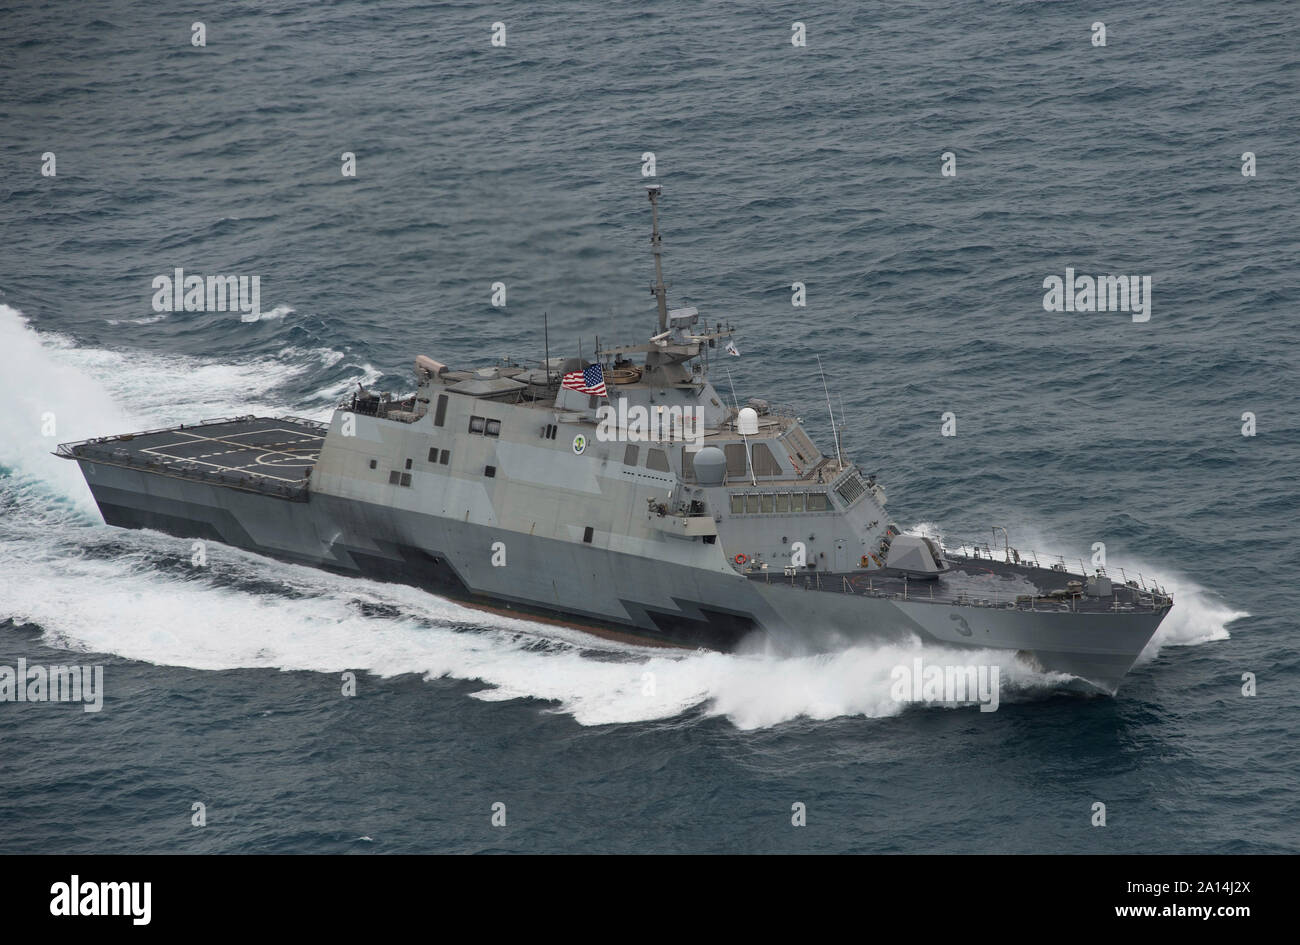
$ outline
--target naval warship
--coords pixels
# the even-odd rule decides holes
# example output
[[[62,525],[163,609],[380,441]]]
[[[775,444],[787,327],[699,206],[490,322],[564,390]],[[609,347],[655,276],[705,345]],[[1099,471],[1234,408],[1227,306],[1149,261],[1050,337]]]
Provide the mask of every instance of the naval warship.
[[[933,538],[904,534],[887,513],[884,485],[843,455],[832,413],[833,454],[818,448],[793,409],[757,399],[730,402],[710,380],[710,367],[735,350],[732,325],[706,323],[695,308],[668,309],[658,215],[661,186],[649,185],[658,330],[643,343],[595,348],[592,357],[544,358],[532,367],[508,361],[460,371],[424,354],[414,359],[415,392],[403,397],[360,389],[335,408],[328,423],[293,417],[239,416],[62,444],[55,454],[77,462],[107,524],[223,543],[267,556],[358,577],[408,583],[476,607],[572,626],[627,641],[728,651],[829,652],[863,641],[920,640],[945,646],[1013,651],[1038,669],[1068,674],[1112,695],[1173,604],[1169,595],[1143,578],[1052,560],[988,542],[946,546]]]

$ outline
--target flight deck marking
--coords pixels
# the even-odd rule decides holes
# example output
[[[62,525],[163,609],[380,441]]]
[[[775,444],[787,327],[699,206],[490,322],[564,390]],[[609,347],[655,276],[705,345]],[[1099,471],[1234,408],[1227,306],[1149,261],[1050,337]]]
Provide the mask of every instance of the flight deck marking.
[[[312,466],[318,459],[324,436],[280,427],[266,427],[219,436],[207,436],[190,430],[174,430],[169,432],[186,436],[185,440],[141,448],[140,452],[174,463],[189,463],[208,466],[220,471],[242,473],[293,484],[302,480],[276,476],[260,470],[265,469],[294,469]],[[204,444],[229,446],[229,449],[193,455],[178,454],[168,451],[183,447],[200,447]],[[262,434],[283,434],[290,438],[267,443],[240,442],[236,438]],[[238,465],[206,461],[209,457],[248,455],[248,459]],[[303,443],[312,443],[314,448],[293,447]]]
[[[297,456],[279,457],[267,461],[266,457],[274,455],[269,452],[258,456],[254,461],[257,465],[275,468],[298,467],[313,465],[317,458],[318,454],[312,454],[308,457]]]
[[[323,442],[324,435],[315,435],[299,436],[295,439],[285,440],[269,444],[259,444],[233,441],[233,437],[251,435],[257,433],[283,433],[291,435],[299,431],[291,431],[279,428],[230,434],[231,439],[212,436],[203,436],[180,430],[169,432],[180,433],[191,437],[191,439],[161,445],[155,448],[146,448],[142,451],[150,452],[182,446],[193,445],[203,442],[224,444],[240,451],[250,451],[256,449],[266,450],[268,446],[273,447],[292,443]]]

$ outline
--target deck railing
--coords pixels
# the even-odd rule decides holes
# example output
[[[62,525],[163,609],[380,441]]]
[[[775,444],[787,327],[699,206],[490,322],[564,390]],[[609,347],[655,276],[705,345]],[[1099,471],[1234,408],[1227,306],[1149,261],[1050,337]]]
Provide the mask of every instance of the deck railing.
[[[296,417],[260,418],[253,415],[235,417],[209,418],[196,423],[153,429],[136,433],[105,436],[59,444],[56,448],[55,456],[135,469],[152,473],[264,494],[292,501],[307,501],[309,489],[307,477],[300,482],[285,482],[250,471],[238,472],[220,469],[205,469],[192,460],[181,459],[164,461],[156,457],[133,453],[122,447],[113,448],[114,443],[126,443],[143,436],[263,419],[288,421],[321,430],[329,428],[327,423]]]
[[[1014,547],[1005,546],[997,555],[988,542],[958,541],[952,545],[942,544],[945,557],[967,560],[988,560],[1067,572],[1070,564],[1063,555],[1041,555],[1033,550],[1021,555]],[[1118,582],[1125,586],[1159,598],[1172,599],[1166,590],[1156,582],[1148,582],[1140,571],[1136,573],[1136,578],[1131,578],[1123,567],[1116,567],[1119,577],[1115,578],[1104,564],[1090,567],[1081,558],[1076,558],[1078,569],[1077,573],[1085,577],[1098,575]]]
[[[1000,595],[995,587],[988,598],[972,597],[964,590],[951,597],[935,596],[935,581],[913,581],[906,577],[881,577],[879,587],[872,571],[851,575],[839,572],[801,571],[790,569],[774,573],[764,568],[752,568],[745,572],[753,579],[761,578],[765,583],[786,582],[791,586],[812,590],[911,601],[917,600],[961,606],[1048,612],[1079,611],[1079,600],[1103,601],[1109,598],[1111,602],[1106,610],[1158,609],[1172,605],[1172,597],[1162,588],[1145,586],[1145,581],[1130,579],[1121,567],[1122,580],[1112,579],[1112,594],[1092,597],[1082,590],[1070,594]],[[968,561],[997,560],[990,554],[966,555],[945,547],[945,554]],[[1098,568],[1095,573],[1108,577],[1104,568]],[[1097,613],[1098,607],[1084,607],[1086,611]],[[1126,592],[1127,600],[1121,600],[1119,590]],[[1021,563],[1028,563],[1026,556],[1020,556]],[[823,572],[828,580],[823,583]]]

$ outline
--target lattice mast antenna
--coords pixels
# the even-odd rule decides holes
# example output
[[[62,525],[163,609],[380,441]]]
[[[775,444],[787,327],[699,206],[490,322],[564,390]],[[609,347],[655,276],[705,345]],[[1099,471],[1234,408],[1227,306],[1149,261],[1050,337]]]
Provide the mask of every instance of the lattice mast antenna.
[[[658,326],[660,334],[668,329],[668,316],[666,298],[666,287],[662,278],[661,238],[658,227],[657,202],[662,192],[662,187],[658,184],[647,184],[646,187],[652,208],[652,251],[654,256],[656,281],[652,287],[652,292],[656,296],[658,309]]]

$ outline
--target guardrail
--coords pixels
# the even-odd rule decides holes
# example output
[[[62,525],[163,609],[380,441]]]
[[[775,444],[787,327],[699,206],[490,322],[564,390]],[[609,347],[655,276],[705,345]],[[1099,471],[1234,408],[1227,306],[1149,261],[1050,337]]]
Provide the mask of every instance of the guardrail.
[[[853,578],[843,574],[826,574],[824,581],[822,571],[791,574],[764,571],[745,572],[751,580],[762,579],[766,584],[781,583],[808,591],[837,593],[882,599],[929,603],[952,606],[1043,613],[1072,612],[1093,613],[1159,610],[1172,604],[1172,598],[1151,593],[1133,585],[1120,585],[1125,590],[1131,592],[1131,600],[1122,600],[1115,594],[1098,598],[1076,593],[1067,597],[1013,595],[999,596],[995,589],[989,598],[972,596],[964,591],[950,595],[935,595],[935,582],[881,578],[879,585],[872,575],[859,575]]]
[[[113,435],[109,435],[62,443],[56,447],[55,454],[67,458],[73,458],[71,450],[82,446],[121,441],[129,441],[139,437],[182,430],[195,429],[214,425],[261,420],[286,421],[304,425],[317,430],[328,430],[330,423],[293,416],[265,418],[251,414],[232,417],[208,418],[192,423]]]
[[[328,429],[328,423],[295,417],[261,418],[251,415],[234,417],[210,418],[191,424],[160,428],[134,433],[105,436],[59,444],[54,453],[60,457],[138,470],[154,474],[252,492],[292,501],[309,501],[309,481],[305,478],[300,482],[284,482],[250,471],[237,472],[218,469],[207,469],[190,460],[163,461],[155,457],[136,454],[119,446],[114,448],[113,444],[129,442],[139,437],[224,424],[264,419],[297,423],[319,430]]]
[[[97,437],[60,444],[56,447],[56,455],[72,459],[72,450],[78,447],[118,441],[129,441],[138,437],[170,432],[182,429],[194,428],[225,423],[242,422],[259,419],[252,414],[243,416],[205,419],[192,424],[150,429],[143,431]]]
[[[291,483],[274,480],[257,473],[234,473],[222,470],[201,468],[192,463],[165,463],[155,459],[145,459],[119,449],[105,454],[99,452],[80,455],[70,452],[58,455],[103,465],[133,469],[173,478],[205,483],[295,501],[308,501],[309,495],[308,481],[304,479],[301,483]]]
[[[996,555],[988,542],[956,541],[953,545],[941,544],[945,556],[973,560],[990,560],[1064,572],[1068,570],[1069,564],[1063,555],[1041,555],[1033,549],[1024,555],[1007,543],[1002,550],[1003,554]],[[1089,567],[1082,558],[1075,558],[1079,566],[1078,574],[1085,577],[1099,575],[1158,598],[1173,601],[1166,590],[1155,582],[1148,582],[1139,570],[1135,579],[1130,577],[1122,566],[1115,568],[1119,575],[1118,579],[1103,565]]]

